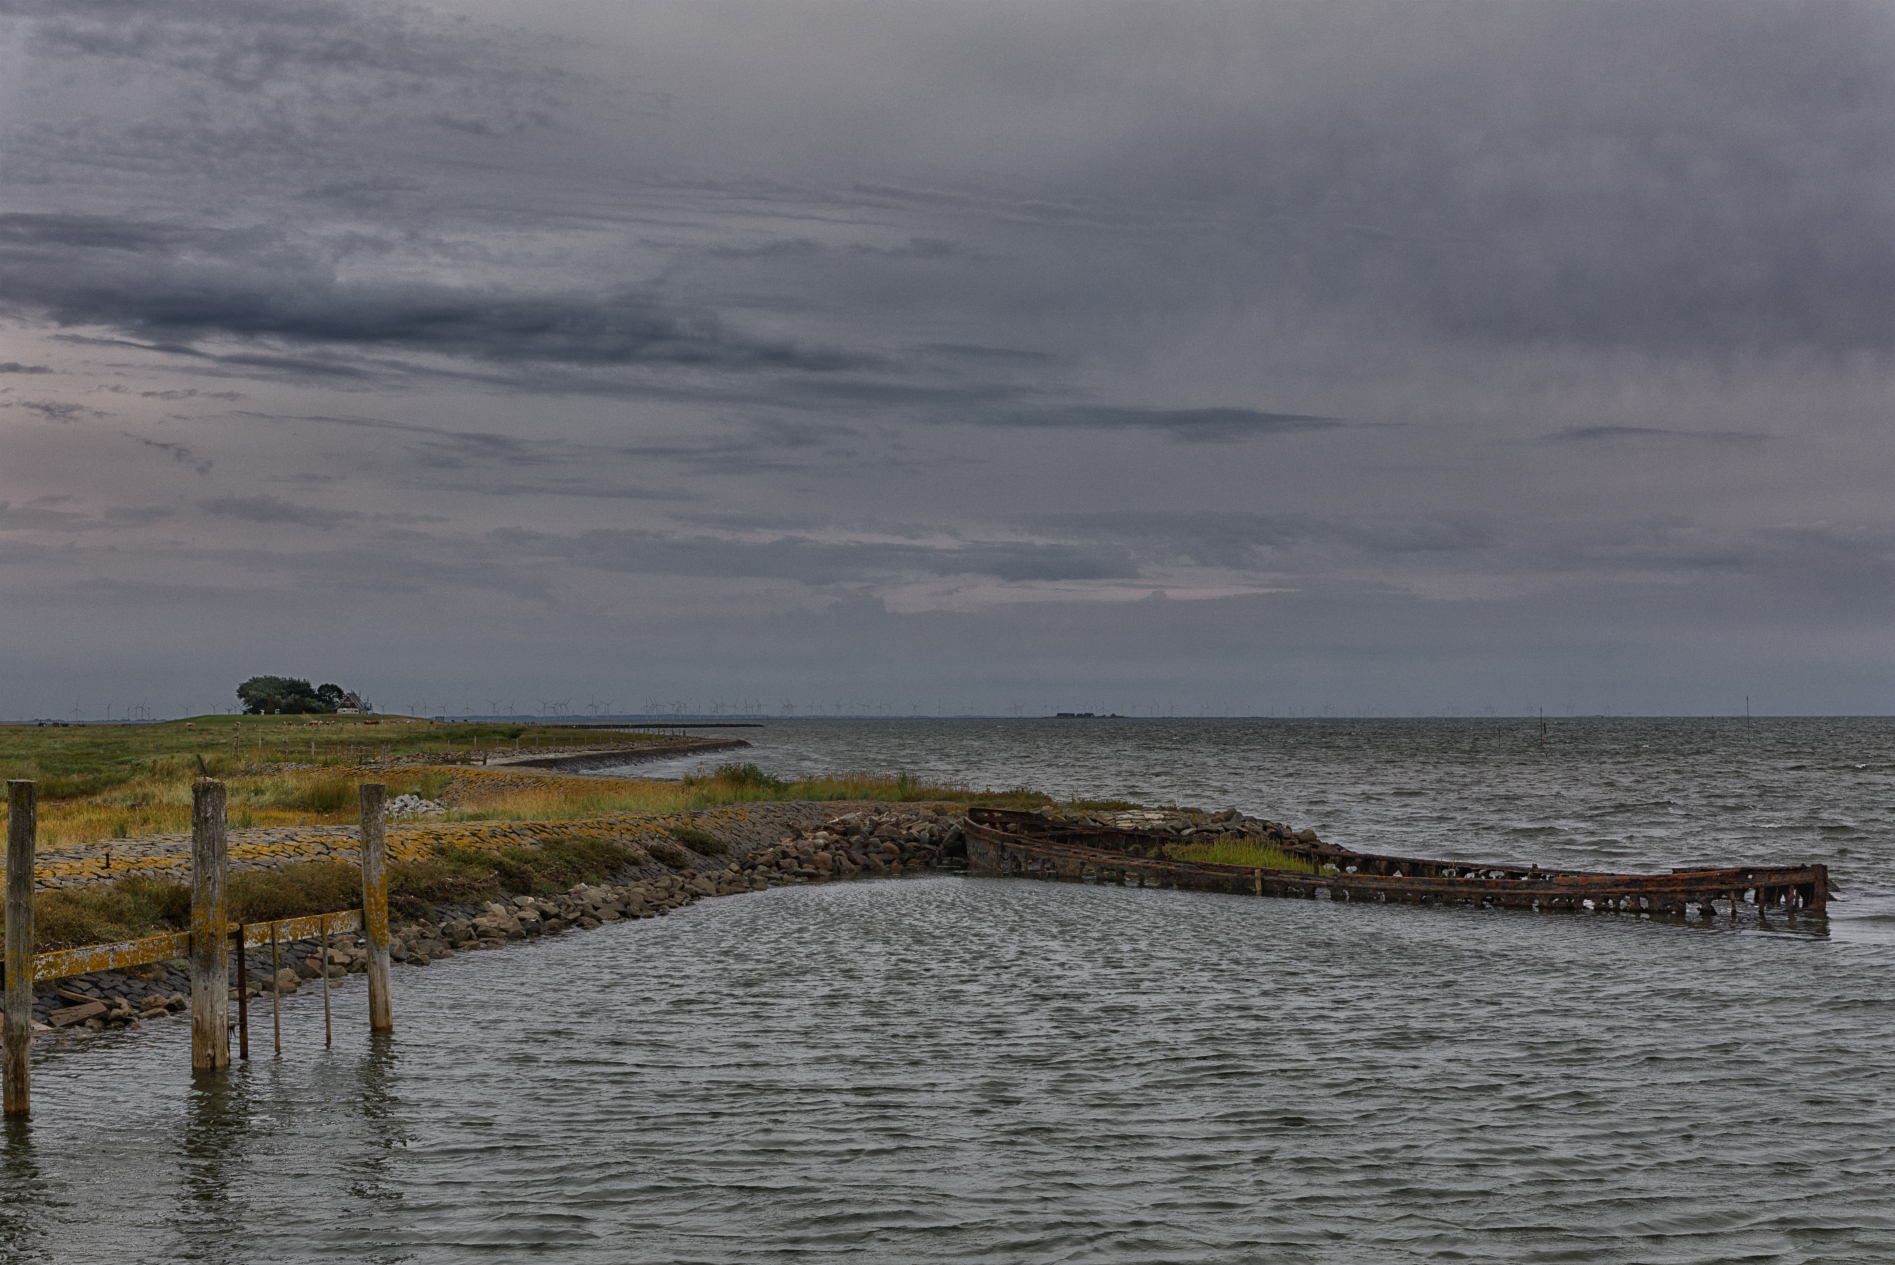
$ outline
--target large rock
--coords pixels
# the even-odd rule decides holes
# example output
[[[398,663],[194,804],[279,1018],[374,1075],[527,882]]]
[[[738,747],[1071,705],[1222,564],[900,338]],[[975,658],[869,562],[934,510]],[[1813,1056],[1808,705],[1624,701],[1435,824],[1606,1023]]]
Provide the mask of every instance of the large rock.
[[[298,971],[290,968],[283,968],[277,972],[274,979],[276,991],[283,993],[293,993],[298,991],[301,979],[306,977],[301,976]]]

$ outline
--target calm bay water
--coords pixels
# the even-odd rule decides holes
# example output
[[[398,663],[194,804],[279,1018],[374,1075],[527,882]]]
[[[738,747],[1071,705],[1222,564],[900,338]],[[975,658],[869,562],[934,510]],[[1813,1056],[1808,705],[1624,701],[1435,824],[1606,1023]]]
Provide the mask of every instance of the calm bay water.
[[[398,1036],[370,1042],[359,982],[338,993],[338,1046],[322,1051],[320,1006],[298,997],[286,1013],[285,1059],[262,1056],[220,1080],[192,1085],[183,1027],[99,1037],[37,1056],[34,1120],[6,1133],[0,1258],[36,1261],[656,1261],[1884,1262],[1895,1259],[1895,1109],[1888,1063],[1895,1024],[1894,722],[1871,720],[1734,722],[1609,720],[1538,725],[1484,721],[801,722],[762,730],[749,757],[773,771],[899,767],[923,776],[1261,811],[1355,846],[1644,869],[1709,860],[1825,860],[1848,890],[1832,918],[1730,930],[1620,917],[1401,908],[953,878],[784,889],[398,974]]]

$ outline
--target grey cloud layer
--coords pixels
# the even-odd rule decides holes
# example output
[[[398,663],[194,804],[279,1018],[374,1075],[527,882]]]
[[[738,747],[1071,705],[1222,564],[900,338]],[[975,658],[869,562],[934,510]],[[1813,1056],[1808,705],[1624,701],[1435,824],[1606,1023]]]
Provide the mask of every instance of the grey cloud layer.
[[[970,629],[1031,644],[1034,673],[1138,671],[1140,642],[1227,679],[1258,639],[1209,626],[1236,616],[1360,651],[1399,676],[1403,626],[1428,630],[1411,663],[1504,626],[1544,631],[1574,617],[1573,586],[1643,613],[1675,662],[1689,663],[1745,610],[1798,608],[1843,648],[1886,607],[1895,543],[1887,405],[1895,326],[1894,15],[1872,4],[1424,4],[543,6],[504,14],[338,0],[0,1],[0,34],[14,51],[0,125],[0,420],[21,452],[0,475],[0,551],[40,621],[108,592],[279,582],[402,596],[421,636],[447,635],[456,603],[522,602],[514,633],[551,610],[573,626],[651,590],[764,655],[787,590],[805,622],[795,670],[837,676],[923,636],[879,596],[1004,590],[1014,615],[943,614],[941,674],[999,672]],[[1198,607],[1215,620],[1120,601],[1143,585],[1183,591],[1295,590]],[[845,592],[859,600],[846,655],[809,610]],[[1121,629],[1090,665],[1058,651],[1098,617]],[[668,649],[679,676],[721,670],[701,635]]]

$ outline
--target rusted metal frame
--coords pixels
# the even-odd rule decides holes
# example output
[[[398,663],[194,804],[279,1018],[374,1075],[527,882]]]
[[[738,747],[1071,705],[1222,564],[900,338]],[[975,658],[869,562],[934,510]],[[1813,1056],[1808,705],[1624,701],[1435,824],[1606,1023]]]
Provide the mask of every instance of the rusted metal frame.
[[[1211,863],[1161,862],[1081,848],[1048,839],[1028,840],[996,831],[997,840],[975,832],[975,841],[1011,854],[1007,869],[1043,872],[1056,855],[1082,854],[1096,867],[1111,867],[1115,861],[1139,874],[1141,885],[1153,878],[1169,879],[1173,885],[1209,890],[1242,891],[1241,880],[1247,874],[1253,889],[1261,887],[1273,894],[1309,896],[1322,889],[1349,899],[1376,899],[1488,905],[1517,908],[1535,907],[1579,909],[1590,899],[1596,908],[1680,914],[1693,902],[1708,914],[1712,909],[1710,902],[1725,893],[1730,871],[1693,871],[1647,876],[1601,875],[1528,881],[1350,875],[1301,876],[1292,871],[1262,871]],[[1808,875],[1812,884],[1819,880],[1812,867],[1773,867],[1777,876]]]
[[[1742,881],[1747,889],[1797,884],[1813,890],[1818,871],[1822,873],[1820,892],[1794,894],[1799,907],[1821,908],[1835,889],[1819,867],[1748,867],[1678,870],[1669,875],[1631,876],[1558,868],[1544,868],[1363,853],[1270,839],[1281,850],[1318,866],[1335,865],[1343,878],[1385,877],[1407,882],[1435,879],[1456,883],[1485,882],[1505,885],[1522,880],[1543,884],[1568,880],[1604,880],[1616,886],[1685,881],[1688,902],[1701,905],[1724,893],[1701,894],[1698,887]],[[986,832],[1019,843],[1055,848],[1079,848],[1151,859],[1143,855],[1145,847],[1157,853],[1178,838],[1167,833],[1134,829],[1077,828],[1032,814],[1009,810],[975,809],[969,816],[969,833]],[[1482,897],[1513,905],[1521,903],[1509,888],[1485,892]],[[1764,893],[1772,908],[1782,899],[1777,893]],[[1536,904],[1558,898],[1535,896]],[[1456,871],[1455,878],[1445,878],[1446,870]]]
[[[1420,875],[1383,876],[1359,873],[1323,874],[1321,880],[1342,883],[1381,880],[1413,885],[1448,884],[1461,891],[1479,890],[1487,894],[1511,894],[1523,890],[1519,883],[1528,882],[1533,892],[1583,892],[1590,894],[1601,885],[1613,889],[1636,889],[1642,894],[1684,894],[1691,898],[1724,896],[1733,879],[1753,884],[1767,880],[1765,887],[1812,886],[1822,876],[1818,866],[1706,870],[1685,870],[1653,875],[1628,875],[1578,871],[1516,871],[1520,879],[1432,878]],[[1106,858],[1125,855],[1053,838],[1030,840],[1001,834],[1009,845],[1022,846],[1036,853],[1083,851]],[[1248,869],[1207,862],[1171,862],[1207,871]]]

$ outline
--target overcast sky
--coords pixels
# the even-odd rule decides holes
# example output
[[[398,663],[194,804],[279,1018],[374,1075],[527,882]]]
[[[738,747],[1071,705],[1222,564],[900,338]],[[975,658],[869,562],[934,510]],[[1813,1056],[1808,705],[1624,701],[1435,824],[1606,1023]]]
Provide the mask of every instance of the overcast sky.
[[[1894,712],[1895,11],[1880,3],[894,4],[352,3],[348,0],[0,0],[0,553],[1,717],[232,707],[237,681],[270,672],[363,688],[386,710],[727,709],[1285,714],[1739,713]]]

